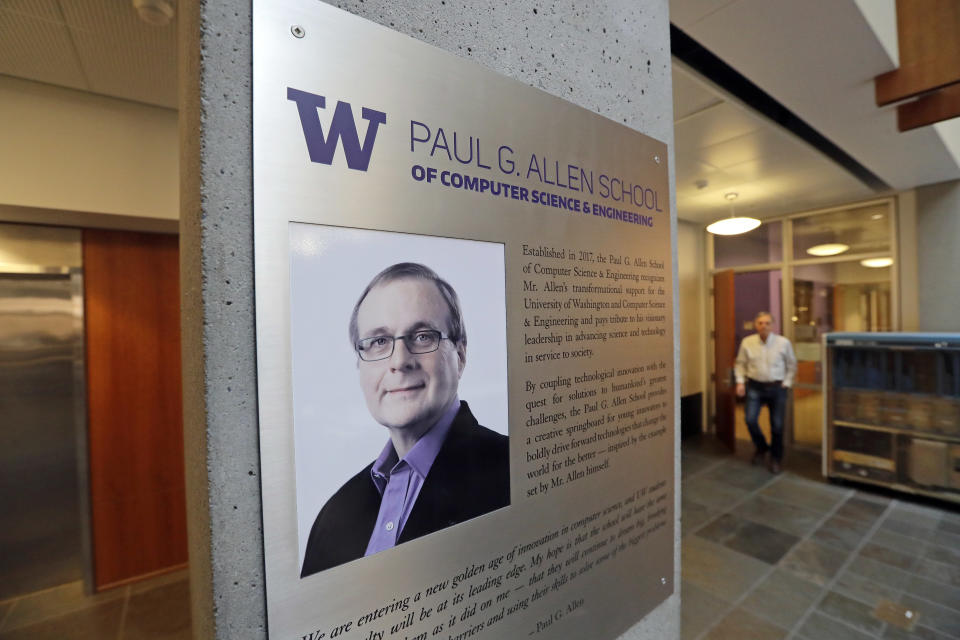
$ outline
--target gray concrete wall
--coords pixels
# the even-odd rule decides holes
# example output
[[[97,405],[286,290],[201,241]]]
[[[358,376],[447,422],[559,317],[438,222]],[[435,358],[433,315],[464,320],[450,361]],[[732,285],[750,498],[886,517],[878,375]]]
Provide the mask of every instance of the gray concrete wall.
[[[960,180],[916,188],[917,253],[918,307],[918,327],[920,331],[960,331],[960,303],[960,280],[958,276],[960,272]]]
[[[255,365],[252,229],[251,82],[250,2],[222,0],[179,3],[181,86],[181,236],[185,426],[193,614],[196,638],[265,638],[265,621]],[[671,204],[675,197],[668,0],[610,0],[600,3],[540,2],[529,0],[458,2],[451,0],[371,0],[330,3],[589,109],[667,143],[670,148]],[[625,640],[679,638],[680,593],[676,593],[623,636]],[[679,518],[679,428],[676,424],[676,513]],[[679,586],[679,519],[677,523],[675,582]],[[674,241],[674,301],[677,297],[676,245]],[[671,205],[671,227],[676,236],[676,207]],[[675,389],[681,388],[675,349]],[[680,335],[674,302],[675,335]]]

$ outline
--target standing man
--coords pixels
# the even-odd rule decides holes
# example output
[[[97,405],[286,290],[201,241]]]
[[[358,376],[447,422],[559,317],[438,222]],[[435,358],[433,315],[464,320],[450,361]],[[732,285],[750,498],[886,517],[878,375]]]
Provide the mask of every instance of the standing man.
[[[780,473],[783,456],[783,424],[788,389],[792,386],[797,366],[796,360],[790,341],[782,336],[771,333],[773,318],[769,312],[763,311],[755,316],[754,325],[757,334],[748,336],[742,340],[735,363],[736,391],[738,397],[746,397],[745,420],[756,449],[751,464],[761,464],[769,450],[768,470],[775,474]],[[759,414],[763,405],[768,406],[771,426],[771,443],[768,445],[758,423]]]

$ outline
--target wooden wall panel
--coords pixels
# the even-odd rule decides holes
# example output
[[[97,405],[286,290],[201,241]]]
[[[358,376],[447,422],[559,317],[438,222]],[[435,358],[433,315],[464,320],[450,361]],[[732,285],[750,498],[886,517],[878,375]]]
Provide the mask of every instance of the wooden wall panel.
[[[120,584],[142,576],[183,565],[187,559],[181,384],[178,243],[177,236],[113,231],[87,230],[83,232],[90,473],[95,582],[98,589]]]

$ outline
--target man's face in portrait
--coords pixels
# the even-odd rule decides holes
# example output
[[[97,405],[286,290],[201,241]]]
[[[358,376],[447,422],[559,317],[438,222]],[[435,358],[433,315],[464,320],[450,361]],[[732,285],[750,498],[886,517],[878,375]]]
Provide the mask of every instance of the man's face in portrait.
[[[358,308],[357,327],[359,339],[381,336],[393,337],[410,335],[423,330],[440,331],[444,337],[435,351],[416,354],[410,352],[404,340],[398,338],[389,357],[374,361],[358,360],[359,381],[370,413],[379,423],[391,429],[408,429],[414,432],[424,431],[439,419],[454,397],[465,363],[465,349],[446,338],[450,329],[450,311],[434,281],[416,278],[404,278],[382,284],[371,289]]]

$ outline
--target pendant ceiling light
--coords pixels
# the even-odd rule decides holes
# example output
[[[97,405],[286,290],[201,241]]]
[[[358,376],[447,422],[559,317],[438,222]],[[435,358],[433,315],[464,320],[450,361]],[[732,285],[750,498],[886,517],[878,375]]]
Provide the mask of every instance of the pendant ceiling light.
[[[721,235],[736,235],[748,232],[758,227],[762,223],[758,219],[749,217],[735,216],[733,202],[739,195],[735,192],[730,192],[724,196],[730,203],[730,217],[719,220],[707,226],[706,230],[712,234]]]
[[[813,246],[807,249],[806,252],[811,255],[820,257],[837,255],[845,252],[849,250],[849,245],[838,243],[826,243]]]
[[[860,264],[866,267],[873,268],[879,268],[891,266],[893,263],[893,259],[889,257],[884,257],[880,258],[874,258],[864,259],[860,261]]]

